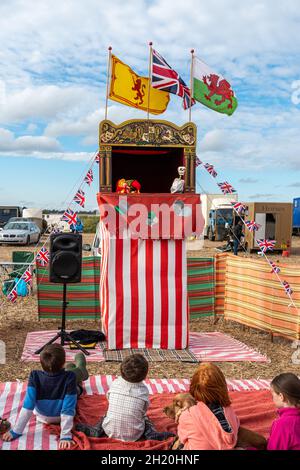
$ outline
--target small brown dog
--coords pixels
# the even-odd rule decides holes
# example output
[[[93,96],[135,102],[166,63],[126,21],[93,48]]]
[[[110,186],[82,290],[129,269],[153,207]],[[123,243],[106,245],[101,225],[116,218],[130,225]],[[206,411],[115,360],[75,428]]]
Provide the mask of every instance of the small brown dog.
[[[174,398],[171,404],[165,407],[163,411],[170,419],[174,419],[177,424],[179,419],[182,412],[197,404],[196,400],[188,393],[178,393]],[[244,447],[253,447],[261,450],[266,449],[267,442],[265,438],[259,434],[255,432],[240,426],[238,433],[238,439],[236,447],[246,448]],[[172,450],[183,448],[178,437],[173,441]]]

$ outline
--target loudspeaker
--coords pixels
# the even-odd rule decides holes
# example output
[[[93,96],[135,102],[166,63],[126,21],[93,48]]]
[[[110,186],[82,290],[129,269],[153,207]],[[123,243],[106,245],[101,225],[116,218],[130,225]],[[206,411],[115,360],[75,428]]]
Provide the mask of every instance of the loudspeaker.
[[[82,253],[82,237],[80,234],[66,233],[58,233],[50,235],[50,258],[49,281],[55,283],[77,283],[81,281]]]

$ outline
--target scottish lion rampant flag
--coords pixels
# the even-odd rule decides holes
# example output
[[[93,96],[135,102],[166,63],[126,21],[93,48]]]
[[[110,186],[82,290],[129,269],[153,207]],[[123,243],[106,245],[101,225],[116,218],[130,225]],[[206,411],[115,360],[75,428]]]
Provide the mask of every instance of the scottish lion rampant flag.
[[[230,83],[221,75],[212,70],[208,65],[196,57],[193,58],[193,98],[204,105],[218,112],[230,115],[234,112],[237,107],[237,100],[234,92],[231,87]]]

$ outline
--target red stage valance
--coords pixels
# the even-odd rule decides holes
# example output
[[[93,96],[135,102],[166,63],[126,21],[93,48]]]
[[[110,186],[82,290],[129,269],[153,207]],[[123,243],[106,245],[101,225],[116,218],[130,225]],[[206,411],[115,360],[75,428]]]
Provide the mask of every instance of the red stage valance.
[[[145,239],[184,239],[192,235],[201,235],[204,227],[204,220],[201,206],[200,195],[192,194],[169,194],[165,193],[157,194],[148,193],[123,195],[116,193],[98,193],[97,197],[100,211],[100,219],[104,224],[110,234],[122,239],[122,233],[126,233],[126,237]]]

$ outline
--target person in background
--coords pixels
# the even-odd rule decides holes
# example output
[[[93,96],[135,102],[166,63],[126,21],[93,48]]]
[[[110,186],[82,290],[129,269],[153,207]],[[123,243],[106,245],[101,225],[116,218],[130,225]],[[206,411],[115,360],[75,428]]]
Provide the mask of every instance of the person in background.
[[[271,383],[271,390],[274,403],[278,410],[278,418],[273,422],[267,445],[267,450],[300,450],[300,380],[294,373],[282,373],[274,378]]]
[[[234,239],[233,241],[234,255],[238,256],[238,250],[240,243],[241,238],[243,235],[243,224],[242,220],[239,220],[237,224],[235,226],[233,230]]]
[[[76,411],[77,397],[82,391],[81,387],[77,388],[80,383],[88,378],[88,373],[86,367],[86,361],[83,353],[76,354],[75,359],[75,364],[68,364],[65,369],[65,352],[62,346],[58,344],[52,344],[44,347],[40,355],[40,361],[43,370],[33,370],[30,374],[26,394],[23,405],[15,425],[2,436],[3,441],[11,441],[20,437],[33,413],[35,414],[38,421],[47,424],[56,424],[60,423],[61,427],[59,446],[60,449],[70,449],[73,444],[72,435],[73,421]]]
[[[157,440],[161,441],[174,436],[174,434],[167,432],[159,432],[155,430],[152,423],[146,415],[149,405],[149,394],[147,386],[142,382],[147,378],[148,370],[148,363],[144,356],[140,354],[133,354],[122,361],[121,366],[121,376],[114,380],[107,394],[109,405],[106,415],[94,426],[82,423],[76,425],[75,429],[82,432],[90,437],[108,437],[125,441],[136,441],[142,438],[148,440]]]
[[[83,231],[83,225],[81,219],[78,217],[77,216],[76,224],[71,224],[70,229],[72,233],[82,233]]]

